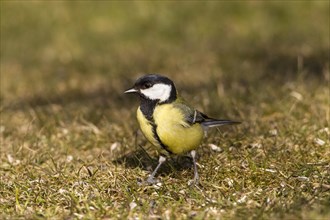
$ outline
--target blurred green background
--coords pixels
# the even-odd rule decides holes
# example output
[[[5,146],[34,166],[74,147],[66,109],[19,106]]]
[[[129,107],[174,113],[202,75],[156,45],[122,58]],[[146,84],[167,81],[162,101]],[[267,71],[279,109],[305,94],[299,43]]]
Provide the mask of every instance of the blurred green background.
[[[244,118],[252,121],[264,114],[271,114],[279,109],[269,109],[265,112],[249,108],[264,102],[269,103],[273,100],[281,100],[282,96],[295,90],[301,85],[312,86],[301,90],[311,90],[310,95],[314,94],[316,88],[320,86],[325,87],[329,82],[329,1],[233,1],[209,1],[205,2],[191,1],[182,2],[164,1],[155,2],[147,1],[108,2],[102,1],[1,1],[1,109],[18,109],[29,106],[33,108],[53,104],[65,107],[62,116],[55,120],[65,120],[81,114],[94,123],[98,123],[104,115],[111,120],[126,118],[120,111],[130,110],[133,99],[123,96],[122,92],[133,84],[136,78],[146,73],[159,73],[167,75],[174,80],[184,96],[200,109],[206,111],[215,116]],[[325,124],[324,120],[320,118],[316,123]],[[43,114],[37,114],[41,119]]]
[[[177,2],[166,1],[162,2],[136,1],[121,2],[87,1],[76,2],[66,1],[1,1],[1,99],[5,102],[22,97],[54,95],[66,96],[72,90],[89,90],[102,86],[111,88],[111,80],[122,84],[122,80],[133,80],[137,75],[156,72],[166,74],[183,84],[191,87],[209,83],[212,79],[223,80],[226,84],[244,80],[248,83],[257,83],[262,79],[269,79],[270,86],[273,79],[291,80],[304,75],[311,75],[323,81],[328,63],[329,35],[329,1],[270,1],[266,2],[254,1],[221,1],[199,2],[195,1]],[[110,92],[120,92],[114,89]]]
[[[0,171],[3,189],[0,210],[4,217],[23,217],[82,216],[90,219],[116,216],[149,218],[154,212],[164,219],[167,210],[176,218],[188,218],[192,210],[197,211],[193,216],[238,218],[246,217],[257,218],[266,213],[268,219],[298,216],[298,219],[324,218],[328,214],[329,200],[329,160],[329,98],[329,1],[159,1],[14,1],[1,0],[1,41],[0,136],[1,140]],[[153,188],[142,190],[135,180],[147,175],[148,160],[139,159],[133,133],[137,128],[135,113],[138,102],[132,97],[123,95],[123,91],[131,86],[137,78],[146,73],[162,73],[173,79],[182,95],[195,107],[211,116],[244,121],[241,126],[211,132],[206,142],[221,146],[224,152],[209,154],[205,143],[200,150],[202,168],[200,173],[206,195],[213,199],[206,202],[200,192],[185,188],[190,172],[169,172],[163,179],[167,186],[157,191],[160,195],[169,195],[160,199]],[[86,181],[93,189],[65,197],[53,188],[74,192],[76,181]],[[83,165],[100,172],[90,178],[81,177],[79,173]],[[128,215],[127,209],[136,198],[140,199],[138,208]],[[47,183],[36,189],[34,180],[40,178]],[[241,196],[246,195],[250,202],[237,205]],[[88,193],[94,190],[99,192],[98,197],[90,197]],[[285,174],[265,172],[270,168]],[[228,177],[234,180],[232,186],[227,184]],[[154,199],[154,207],[150,207],[150,199]],[[181,195],[181,188],[190,192]],[[135,158],[135,163],[124,163],[130,160]],[[114,163],[120,157],[123,163]],[[113,189],[109,194],[103,189]],[[211,212],[212,207],[220,212]]]
[[[105,109],[123,108],[122,92],[132,84],[137,77],[147,73],[162,73],[171,77],[188,96],[191,91],[204,93],[203,99],[215,99],[211,106],[203,104],[197,107],[210,109],[211,113],[230,115],[225,108],[231,96],[244,106],[250,104],[255,100],[254,93],[267,94],[268,88],[271,94],[260,99],[273,100],[278,94],[272,92],[287,82],[308,83],[312,79],[325,86],[329,81],[329,1],[269,1],[265,2],[255,1],[219,1],[200,2],[196,1],[178,2],[166,1],[162,2],[136,1],[119,2],[89,1],[72,2],[68,1],[1,1],[1,108],[19,108],[23,106],[79,102],[100,106],[92,110],[91,114],[103,115]],[[78,104],[71,112],[76,115],[80,108]],[[217,91],[216,96],[207,91]],[[198,98],[194,104],[199,105]],[[111,118],[111,112],[107,116]]]

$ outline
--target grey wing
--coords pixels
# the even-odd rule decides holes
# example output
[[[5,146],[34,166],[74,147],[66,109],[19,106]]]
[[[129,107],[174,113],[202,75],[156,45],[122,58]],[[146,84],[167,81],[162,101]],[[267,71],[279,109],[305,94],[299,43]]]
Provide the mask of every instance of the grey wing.
[[[202,113],[197,110],[194,109],[189,115],[188,114],[186,119],[189,124],[201,123],[205,122],[208,118],[208,116],[206,116],[206,115]]]
[[[212,118],[203,113],[199,111],[194,109],[190,109],[189,114],[186,115],[186,122],[190,125],[194,125],[192,124],[198,123],[204,126],[205,127],[216,127],[224,125],[239,124],[240,122],[230,120],[222,119],[218,119]]]
[[[180,109],[180,110],[184,116],[184,120],[182,124],[185,127],[189,127],[194,124],[197,123],[201,123],[206,120],[205,119],[204,114],[192,108],[184,102],[178,102],[174,104],[176,108]]]
[[[241,122],[239,122],[230,120],[218,119],[212,118],[201,112],[197,110],[190,107],[184,103],[176,103],[176,107],[180,108],[183,113],[185,117],[185,122],[187,122],[182,125],[185,127],[189,127],[194,124],[197,123],[198,123],[206,127],[215,127],[219,126],[233,124],[237,124]]]

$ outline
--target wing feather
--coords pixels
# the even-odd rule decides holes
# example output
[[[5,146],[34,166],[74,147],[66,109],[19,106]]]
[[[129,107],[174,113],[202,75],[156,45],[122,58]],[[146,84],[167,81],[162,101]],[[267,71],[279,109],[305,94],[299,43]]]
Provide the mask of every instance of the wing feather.
[[[175,107],[181,110],[184,116],[184,121],[181,122],[181,125],[185,127],[189,127],[193,125],[194,124],[198,123],[206,127],[213,127],[225,125],[236,124],[240,123],[240,122],[229,120],[212,118],[201,112],[189,106],[183,99],[179,99],[175,104]]]

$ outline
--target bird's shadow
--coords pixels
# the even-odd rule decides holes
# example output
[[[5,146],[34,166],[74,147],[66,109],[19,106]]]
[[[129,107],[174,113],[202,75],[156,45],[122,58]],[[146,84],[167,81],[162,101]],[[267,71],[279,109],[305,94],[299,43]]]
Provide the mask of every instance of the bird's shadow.
[[[156,155],[155,157],[150,156],[142,147],[134,151],[128,153],[112,161],[113,163],[123,165],[127,168],[133,169],[138,167],[144,170],[151,172],[155,169],[158,163],[158,159]],[[176,171],[182,171],[188,169],[192,169],[193,165],[192,158],[188,156],[184,155],[178,155],[180,156],[166,157],[166,162],[164,162],[158,171],[157,176],[162,175],[160,176],[165,176]]]

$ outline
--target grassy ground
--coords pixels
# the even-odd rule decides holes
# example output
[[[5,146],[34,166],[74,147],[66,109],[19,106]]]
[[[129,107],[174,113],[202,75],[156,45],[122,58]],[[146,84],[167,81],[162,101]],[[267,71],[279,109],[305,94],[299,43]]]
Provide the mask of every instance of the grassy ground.
[[[95,218],[166,219],[330,219],[329,68],[329,1],[292,1],[288,3],[275,1],[224,2],[123,2],[1,1],[1,52],[0,137],[1,143],[0,166],[0,219],[36,219],[40,218],[91,219]],[[189,187],[187,183],[193,176],[190,159],[182,157],[169,161],[158,174],[161,184],[154,186],[140,185],[157,163],[157,154],[141,135],[134,135],[138,127],[135,119],[136,99],[122,94],[142,73],[159,72],[167,75],[175,81],[182,95],[200,110],[212,116],[243,121],[241,125],[211,131],[198,152],[198,159],[201,182],[200,187]],[[218,150],[212,150],[210,144],[216,145]]]

